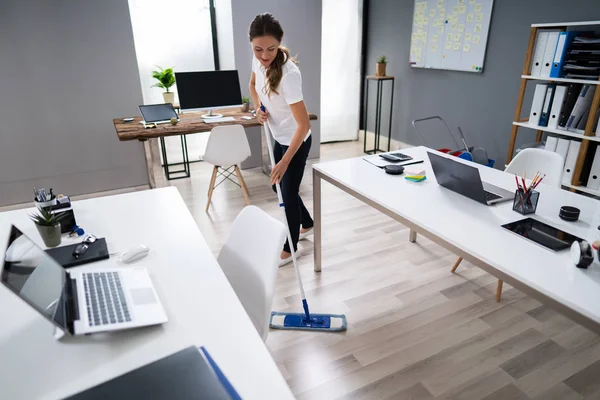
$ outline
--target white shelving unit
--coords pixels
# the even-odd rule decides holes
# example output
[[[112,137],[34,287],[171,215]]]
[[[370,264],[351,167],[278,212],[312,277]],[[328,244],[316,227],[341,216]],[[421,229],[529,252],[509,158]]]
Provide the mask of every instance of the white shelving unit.
[[[578,156],[571,184],[562,186],[563,188],[595,196],[600,198],[600,190],[592,190],[583,186],[573,185],[573,183],[579,183],[589,146],[597,145],[600,141],[600,137],[596,137],[589,122],[584,134],[558,129],[554,129],[533,125],[522,118],[523,102],[528,83],[532,81],[539,81],[577,84],[600,85],[600,80],[577,79],[533,76],[531,74],[531,61],[533,56],[537,34],[539,29],[558,29],[562,31],[579,30],[589,30],[600,31],[600,21],[582,21],[578,22],[532,24],[531,27],[528,48],[522,73],[519,93],[513,123],[506,164],[509,164],[514,154],[516,138],[520,128],[537,131],[536,141],[542,141],[544,131],[559,136],[577,139],[582,141],[580,152]],[[600,106],[600,87],[595,93],[592,103],[592,111],[589,116],[594,121],[596,112]]]
[[[532,80],[546,81],[553,82],[574,83],[587,84],[600,85],[600,81],[594,80],[581,79],[559,78],[546,77],[526,75],[521,76],[523,79]]]
[[[550,133],[556,134],[562,136],[574,138],[584,140],[588,140],[598,142],[600,142],[600,137],[594,136],[586,136],[582,134],[565,130],[555,129],[530,124],[527,122],[513,122],[513,126],[514,125],[534,130],[538,131],[539,130]]]

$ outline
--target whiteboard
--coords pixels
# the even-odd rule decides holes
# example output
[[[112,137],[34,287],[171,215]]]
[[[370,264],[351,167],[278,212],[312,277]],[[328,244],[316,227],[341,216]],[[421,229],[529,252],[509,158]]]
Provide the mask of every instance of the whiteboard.
[[[488,36],[493,6],[493,0],[415,0],[410,52],[410,66],[417,68],[426,68],[465,71],[481,73],[483,69]]]

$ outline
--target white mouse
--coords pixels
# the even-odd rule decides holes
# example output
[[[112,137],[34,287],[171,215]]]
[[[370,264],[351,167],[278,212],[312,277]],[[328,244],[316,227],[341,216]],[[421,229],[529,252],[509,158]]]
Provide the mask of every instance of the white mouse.
[[[120,256],[119,260],[124,263],[129,263],[144,257],[148,254],[150,249],[144,245],[139,245],[134,247],[133,247],[128,250]]]

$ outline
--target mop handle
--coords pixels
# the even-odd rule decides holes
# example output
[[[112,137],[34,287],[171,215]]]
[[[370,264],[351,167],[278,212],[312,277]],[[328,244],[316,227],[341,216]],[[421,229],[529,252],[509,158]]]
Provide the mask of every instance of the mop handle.
[[[303,304],[307,318],[310,318],[304,290],[299,270],[297,263],[296,256],[286,215],[285,210],[285,205],[282,198],[280,184],[276,182],[276,190],[281,211],[282,209],[283,217],[287,230],[287,238],[292,256],[292,259],[295,271],[296,277],[298,283]],[[268,122],[265,121],[264,125],[268,151],[272,168],[275,166],[275,162],[273,152],[273,147],[271,141],[271,136]],[[266,111],[265,107],[262,104],[260,108],[264,113]]]

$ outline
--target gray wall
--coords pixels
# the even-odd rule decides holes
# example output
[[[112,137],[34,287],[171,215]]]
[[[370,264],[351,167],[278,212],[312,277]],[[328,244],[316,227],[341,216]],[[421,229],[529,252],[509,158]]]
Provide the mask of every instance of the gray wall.
[[[112,118],[138,114],[137,105],[142,104],[141,91],[127,0],[84,1],[70,0],[14,0],[3,2],[0,14],[0,151],[0,205],[31,201],[33,187],[52,187],[59,192],[73,195],[147,184],[148,180],[142,144],[136,142],[119,143],[112,122]]]
[[[468,140],[479,147],[487,148],[490,157],[500,161],[495,165],[502,168],[506,155],[531,24],[549,22],[591,21],[600,19],[600,9],[598,0],[579,0],[568,2],[561,0],[495,0],[483,74],[411,68],[408,64],[414,0],[371,0],[369,9],[368,34],[367,74],[374,74],[376,58],[384,53],[389,59],[387,74],[396,77],[392,131],[392,138],[415,145],[424,144],[411,126],[411,120],[436,115],[442,116],[456,133],[456,126],[461,126]],[[432,147],[445,147],[450,143],[447,138],[434,135],[441,127],[432,125],[426,126]],[[375,87],[371,84],[368,129],[374,130]],[[389,91],[385,91],[383,98],[385,111],[382,116],[382,129],[387,136],[389,99]],[[520,129],[518,144],[535,141],[535,131]],[[523,109],[528,115],[534,84],[530,82]]]
[[[320,109],[321,47],[321,31],[322,9],[320,0],[257,0],[253,1],[241,0],[232,0],[232,5],[234,37],[234,47],[236,68],[239,72],[243,95],[248,95],[247,86],[250,78],[251,68],[252,52],[248,39],[248,28],[250,23],[257,14],[265,12],[270,12],[280,21],[284,30],[284,36],[283,43],[290,49],[292,54],[297,56],[303,80],[303,93],[306,106],[309,111],[318,115]],[[310,157],[320,157],[320,120],[311,121],[313,141]]]

